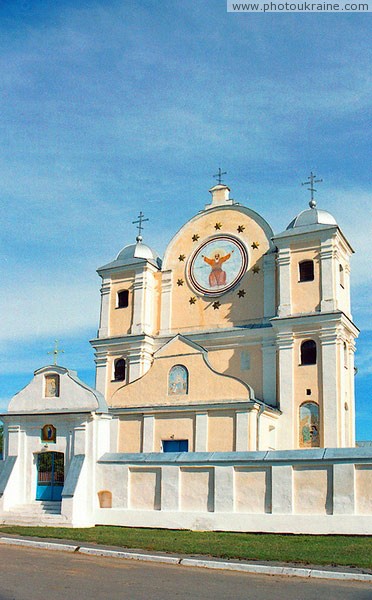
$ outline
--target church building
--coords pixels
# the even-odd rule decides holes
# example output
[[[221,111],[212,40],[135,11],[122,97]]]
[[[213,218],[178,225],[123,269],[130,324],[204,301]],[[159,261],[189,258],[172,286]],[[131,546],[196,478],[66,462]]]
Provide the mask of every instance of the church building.
[[[230,198],[230,188],[221,182],[210,189],[210,201],[172,237],[162,259],[142,238],[144,215],[140,212],[136,242],[121,249],[114,260],[97,269],[102,282],[99,330],[91,343],[95,351],[96,390],[82,383],[74,372],[53,364],[37,370],[31,383],[13,397],[4,416],[6,445],[0,469],[0,518],[5,522],[32,522],[36,514],[39,521],[77,526],[101,523],[131,526],[323,533],[372,533],[372,455],[369,448],[355,449],[354,354],[358,330],[353,323],[350,306],[350,257],[353,251],[333,216],[315,205],[312,173],[310,177],[311,206],[297,215],[282,233],[275,234],[265,219],[251,209]],[[342,524],[339,514],[350,516]]]

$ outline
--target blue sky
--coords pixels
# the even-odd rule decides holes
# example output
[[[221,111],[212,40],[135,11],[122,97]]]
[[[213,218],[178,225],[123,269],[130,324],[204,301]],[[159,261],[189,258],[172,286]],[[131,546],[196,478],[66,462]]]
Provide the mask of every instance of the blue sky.
[[[361,332],[357,356],[357,438],[372,439],[372,413],[370,406],[372,335],[370,316],[371,271],[369,254],[371,223],[371,144],[372,64],[371,14],[227,14],[225,0],[144,0],[59,2],[14,0],[0,3],[0,201],[2,206],[1,257],[0,403],[4,408],[10,396],[31,378],[33,370],[49,362],[47,354],[57,336],[65,350],[62,363],[76,370],[89,384],[94,382],[93,354],[87,341],[95,336],[99,312],[99,279],[94,269],[111,260],[124,245],[135,240],[133,221],[141,208],[151,220],[146,224],[145,239],[162,254],[171,235],[207,202],[217,167],[223,166],[234,198],[260,212],[279,233],[309,200],[301,184],[312,170],[325,181],[319,186],[318,205],[332,212],[357,253],[352,259],[353,317]]]

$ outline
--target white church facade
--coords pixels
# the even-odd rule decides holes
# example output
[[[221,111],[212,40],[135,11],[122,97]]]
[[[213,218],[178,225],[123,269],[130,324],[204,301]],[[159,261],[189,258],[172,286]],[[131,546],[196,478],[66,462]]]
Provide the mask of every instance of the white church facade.
[[[372,533],[372,456],[370,448],[355,448],[354,355],[357,330],[350,311],[350,257],[353,250],[332,215],[317,208],[314,200],[277,236],[261,216],[230,198],[230,189],[221,183],[211,189],[211,202],[184,225],[171,240],[162,261],[142,240],[141,231],[135,243],[121,250],[115,260],[97,269],[102,280],[100,322],[96,339],[92,340],[96,363],[96,390],[84,385],[73,371],[52,364],[36,371],[30,384],[13,397],[4,416],[6,450],[0,465],[0,519],[4,522],[33,522],[80,526],[99,524],[177,528],[318,533]]]

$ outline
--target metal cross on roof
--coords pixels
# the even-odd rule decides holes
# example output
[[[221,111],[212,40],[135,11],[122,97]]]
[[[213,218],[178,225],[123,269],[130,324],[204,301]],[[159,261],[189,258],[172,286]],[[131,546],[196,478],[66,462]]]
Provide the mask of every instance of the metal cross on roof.
[[[228,173],[226,172],[222,172],[221,168],[219,167],[218,173],[214,175],[213,176],[213,177],[218,179],[218,184],[221,184],[222,182],[222,176]]]
[[[59,350],[58,343],[59,345],[59,340],[56,339],[55,341],[55,345],[53,350],[48,352],[48,355],[53,355],[54,357],[53,364],[56,365],[57,365],[57,360],[58,354],[63,353],[64,353],[64,350],[60,349]]]
[[[147,217],[145,220],[144,215],[141,210],[140,213],[138,217],[138,220],[131,222],[134,224],[138,224],[137,226],[138,232],[137,241],[141,241],[142,239],[142,232],[143,228],[142,223],[150,220]]]
[[[318,191],[314,188],[314,183],[319,183],[324,181],[321,179],[316,180],[316,175],[312,172],[311,171],[309,178],[308,176],[308,181],[304,182],[301,184],[302,186],[306,185],[310,185],[311,186],[307,188],[311,193],[311,199],[309,203],[309,204],[311,208],[315,208],[316,204],[316,202],[314,198],[314,193]]]

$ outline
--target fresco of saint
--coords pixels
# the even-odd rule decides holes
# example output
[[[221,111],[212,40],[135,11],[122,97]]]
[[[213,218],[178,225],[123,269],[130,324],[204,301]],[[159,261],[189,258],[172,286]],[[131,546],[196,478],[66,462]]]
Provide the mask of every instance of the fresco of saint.
[[[224,256],[220,255],[223,253],[219,250],[216,250],[211,258],[201,255],[204,261],[211,267],[211,271],[209,275],[209,283],[210,287],[222,286],[226,285],[226,272],[222,268],[223,263],[229,260],[234,250],[232,250]]]

